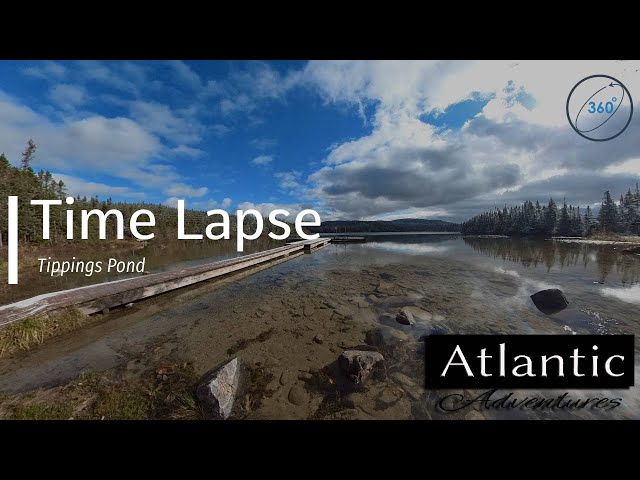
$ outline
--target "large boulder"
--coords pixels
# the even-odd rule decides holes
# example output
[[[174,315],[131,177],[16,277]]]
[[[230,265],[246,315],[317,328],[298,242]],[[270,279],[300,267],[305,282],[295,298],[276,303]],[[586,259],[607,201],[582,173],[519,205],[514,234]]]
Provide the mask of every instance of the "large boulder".
[[[357,350],[347,350],[342,353],[338,360],[340,368],[346,377],[355,383],[359,384],[365,381],[378,363],[384,360],[383,355],[377,352]]]
[[[636,246],[634,246],[626,248],[622,250],[622,253],[627,254],[636,254],[640,255],[640,245]]]
[[[537,292],[530,297],[537,308],[542,312],[548,315],[562,311],[567,307],[569,303],[561,290],[557,289],[548,289]]]
[[[216,420],[227,419],[231,413],[238,388],[240,373],[240,367],[238,358],[235,358],[223,366],[210,372],[205,375],[196,390],[196,395],[197,399],[205,418]]]

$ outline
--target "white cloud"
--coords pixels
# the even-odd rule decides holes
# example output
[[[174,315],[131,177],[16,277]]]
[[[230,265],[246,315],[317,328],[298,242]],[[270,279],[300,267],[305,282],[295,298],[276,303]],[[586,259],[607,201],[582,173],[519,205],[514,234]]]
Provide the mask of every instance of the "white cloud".
[[[47,60],[39,62],[32,66],[24,68],[21,72],[28,76],[50,80],[59,80],[65,77],[67,73],[67,69],[62,65],[56,62]]]
[[[177,208],[178,204],[178,200],[180,200],[179,198],[175,197],[171,197],[169,198],[168,198],[162,203],[166,206],[170,207]],[[187,207],[185,206],[185,208],[189,208]]]
[[[104,199],[109,197],[116,196],[131,199],[140,199],[145,197],[144,193],[135,191],[127,187],[109,185],[101,183],[88,181],[72,176],[54,172],[52,175],[56,181],[62,180],[66,187],[67,193],[71,196],[82,196],[92,197],[96,195]]]
[[[10,160],[16,164],[28,139],[32,138],[39,148],[34,162],[37,167],[41,158],[46,162],[46,167],[66,173],[73,172],[99,172],[149,185],[165,184],[180,177],[172,166],[154,163],[153,159],[162,151],[162,146],[158,139],[146,131],[141,125],[130,119],[121,117],[109,118],[98,115],[93,115],[77,120],[52,121],[37,113],[0,91],[0,144]]]
[[[74,110],[75,108],[84,104],[90,99],[85,88],[79,85],[63,84],[57,84],[52,86],[49,92],[49,98],[60,107],[66,110]]]
[[[231,206],[232,202],[232,199],[227,197],[225,198],[224,198],[221,204],[222,208],[225,209]]]
[[[225,135],[231,131],[231,129],[225,125],[223,124],[215,124],[207,127],[207,130],[216,136],[221,137]]]
[[[273,175],[279,180],[279,184],[281,188],[285,189],[290,190],[300,187],[301,172],[297,171],[291,171],[287,172],[278,172]]]
[[[628,160],[621,163],[608,165],[605,169],[605,173],[612,174],[627,174],[631,175],[640,176],[640,158],[634,158],[629,160]]]
[[[185,85],[195,90],[198,90],[202,88],[202,81],[199,75],[187,64],[180,60],[173,60],[167,62],[172,69],[178,79]]]
[[[250,141],[250,144],[259,150],[265,150],[273,148],[277,146],[278,142],[276,139],[272,138],[264,137],[256,138]]]
[[[184,183],[173,183],[163,191],[166,195],[175,196],[182,198],[187,197],[194,198],[198,198],[204,196],[208,191],[208,187],[202,187],[196,188]]]
[[[311,208],[311,206],[299,204],[286,204],[264,203],[244,202],[238,205],[238,209],[246,211],[246,210],[253,209],[257,210],[262,216],[267,217],[272,210],[279,209],[286,209],[290,214],[289,216],[279,216],[282,220],[294,221],[296,216],[300,211]]]
[[[204,155],[205,151],[195,148],[189,147],[183,144],[178,146],[171,149],[171,152],[177,155],[182,155],[191,157],[195,158]]]
[[[110,65],[105,64],[99,61],[89,60],[80,60],[72,63],[77,67],[79,75],[86,81],[100,83],[101,85],[132,94],[139,94],[139,87],[133,80],[122,74]]]
[[[137,85],[147,84],[149,83],[148,72],[147,68],[139,64],[134,63],[130,61],[124,61],[122,62],[118,62],[118,65],[123,74],[130,79]]]
[[[253,62],[244,69],[233,71],[225,82],[217,85],[217,91],[221,96],[218,106],[220,112],[224,115],[242,114],[251,115],[263,101],[282,99],[293,88],[301,84],[301,71],[291,70],[283,75],[269,64],[262,62]],[[258,122],[258,118],[253,118],[253,122]]]
[[[200,133],[202,129],[202,125],[192,118],[187,118],[179,116],[166,105],[155,102],[149,102],[138,100],[131,103],[130,107],[132,118],[144,126],[146,130],[159,135],[173,142],[187,144],[197,142],[201,139]]]
[[[308,193],[334,216],[345,218],[360,218],[405,212],[410,209],[427,212],[432,209],[448,211],[457,216],[476,202],[475,213],[488,203],[516,197],[514,192],[546,198],[551,192],[543,189],[564,185],[562,191],[570,202],[577,197],[584,199],[585,179],[589,177],[590,193],[596,201],[602,191],[621,179],[610,174],[638,173],[637,153],[640,149],[640,137],[625,133],[614,141],[598,145],[580,138],[569,126],[564,109],[568,92],[582,77],[603,71],[632,86],[640,81],[640,62],[542,61],[439,61],[435,62],[409,61],[324,61],[308,63],[302,75],[302,82],[318,91],[326,102],[352,107],[362,115],[369,111],[374,113],[366,119],[372,128],[370,134],[333,145],[325,160],[325,166],[309,176],[314,188]],[[484,99],[487,103],[482,112],[467,121],[462,129],[442,131],[423,121],[422,114],[445,112],[449,106],[470,99]],[[640,124],[636,117],[628,129]]]
[[[262,166],[270,164],[273,160],[273,156],[271,155],[261,155],[255,158],[250,162],[254,165],[258,165]]]
[[[375,215],[370,217],[362,218],[365,220],[387,220],[387,221],[399,219],[408,219],[413,218],[420,219],[431,218],[446,217],[450,215],[446,209],[442,208],[431,208],[419,209],[413,208],[407,210],[384,215]]]
[[[208,211],[209,210],[216,208],[218,204],[215,200],[210,199],[208,200],[190,202],[189,207],[190,208]]]

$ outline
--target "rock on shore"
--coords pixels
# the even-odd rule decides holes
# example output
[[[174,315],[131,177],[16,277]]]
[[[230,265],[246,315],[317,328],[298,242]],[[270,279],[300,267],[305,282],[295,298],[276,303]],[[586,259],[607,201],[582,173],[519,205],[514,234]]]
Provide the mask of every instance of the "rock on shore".
[[[240,371],[238,358],[235,358],[223,366],[206,374],[196,390],[196,396],[200,406],[206,419],[227,419],[231,413],[239,383]]]
[[[338,359],[339,365],[343,373],[353,382],[359,384],[365,381],[378,363],[384,360],[383,355],[377,352],[356,350],[347,350],[342,353]]]

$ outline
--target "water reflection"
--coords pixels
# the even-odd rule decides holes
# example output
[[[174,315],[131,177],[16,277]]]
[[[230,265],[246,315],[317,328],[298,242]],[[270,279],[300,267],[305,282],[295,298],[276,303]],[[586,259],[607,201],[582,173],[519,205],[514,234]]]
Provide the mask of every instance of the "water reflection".
[[[553,268],[561,270],[569,269],[573,270],[581,266],[584,270],[591,269],[595,266],[599,282],[603,283],[613,272],[619,277],[622,284],[637,284],[640,280],[640,261],[634,257],[622,254],[619,249],[613,248],[609,245],[602,245],[579,243],[567,243],[536,239],[464,237],[464,243],[469,246],[475,251],[504,261],[517,262],[527,268],[545,267],[548,272]]]
[[[600,293],[606,296],[614,297],[620,300],[630,303],[640,304],[640,285],[634,285],[627,288],[603,288]]]
[[[450,249],[446,246],[440,246],[425,244],[416,244],[412,243],[410,244],[386,242],[375,242],[373,243],[366,243],[362,246],[366,249],[380,249],[389,252],[413,255],[434,254],[443,253]]]

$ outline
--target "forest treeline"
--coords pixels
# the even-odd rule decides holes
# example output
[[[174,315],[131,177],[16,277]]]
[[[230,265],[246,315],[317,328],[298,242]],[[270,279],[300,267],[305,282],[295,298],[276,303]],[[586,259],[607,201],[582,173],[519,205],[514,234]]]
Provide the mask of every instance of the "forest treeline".
[[[0,248],[6,243],[8,226],[7,197],[11,195],[18,195],[18,221],[19,241],[27,243],[42,243],[42,207],[29,205],[32,199],[63,200],[68,196],[66,186],[62,180],[56,180],[50,172],[41,170],[36,173],[31,166],[37,149],[34,141],[30,140],[21,156],[20,165],[16,167],[11,164],[4,153],[0,154]],[[104,211],[114,208],[122,212],[124,219],[125,238],[133,238],[128,229],[130,216],[139,209],[147,209],[154,213],[156,227],[140,227],[139,232],[145,234],[153,232],[156,239],[167,241],[177,238],[178,218],[177,209],[160,204],[119,202],[114,202],[109,198],[102,200],[95,196],[90,198],[77,196],[72,205],[63,204],[59,207],[50,207],[50,240],[46,241],[53,244],[73,241],[67,239],[66,210],[73,210],[75,240],[80,239],[81,219],[80,211],[96,209]],[[195,210],[185,210],[185,233],[203,233],[207,225],[213,221],[220,221],[207,216],[206,212]],[[98,240],[98,218],[94,215],[89,218],[89,241]],[[107,219],[107,239],[116,239],[117,227],[115,217],[111,215]],[[253,232],[255,228],[255,219],[249,215],[245,220],[244,228],[247,233]],[[230,234],[234,239],[237,222],[236,215],[230,215]],[[282,233],[281,229],[275,227],[269,222],[265,222],[263,236],[271,231]],[[214,233],[221,233],[221,229],[214,229]]]
[[[380,220],[370,221],[340,220],[338,221],[323,221],[320,227],[308,227],[309,232],[332,233],[351,233],[376,232],[459,232],[460,226],[459,224],[438,220],[416,219],[398,219],[387,221]]]
[[[594,215],[588,205],[583,214],[579,206],[575,207],[564,202],[560,208],[551,198],[547,205],[542,206],[536,201],[535,206],[530,200],[519,206],[498,208],[473,217],[462,224],[461,233],[466,234],[522,236],[536,235],[545,236],[588,236],[595,232],[610,233],[640,234],[640,191],[637,183],[634,192],[630,189],[616,202],[608,191],[604,192],[598,215]]]

